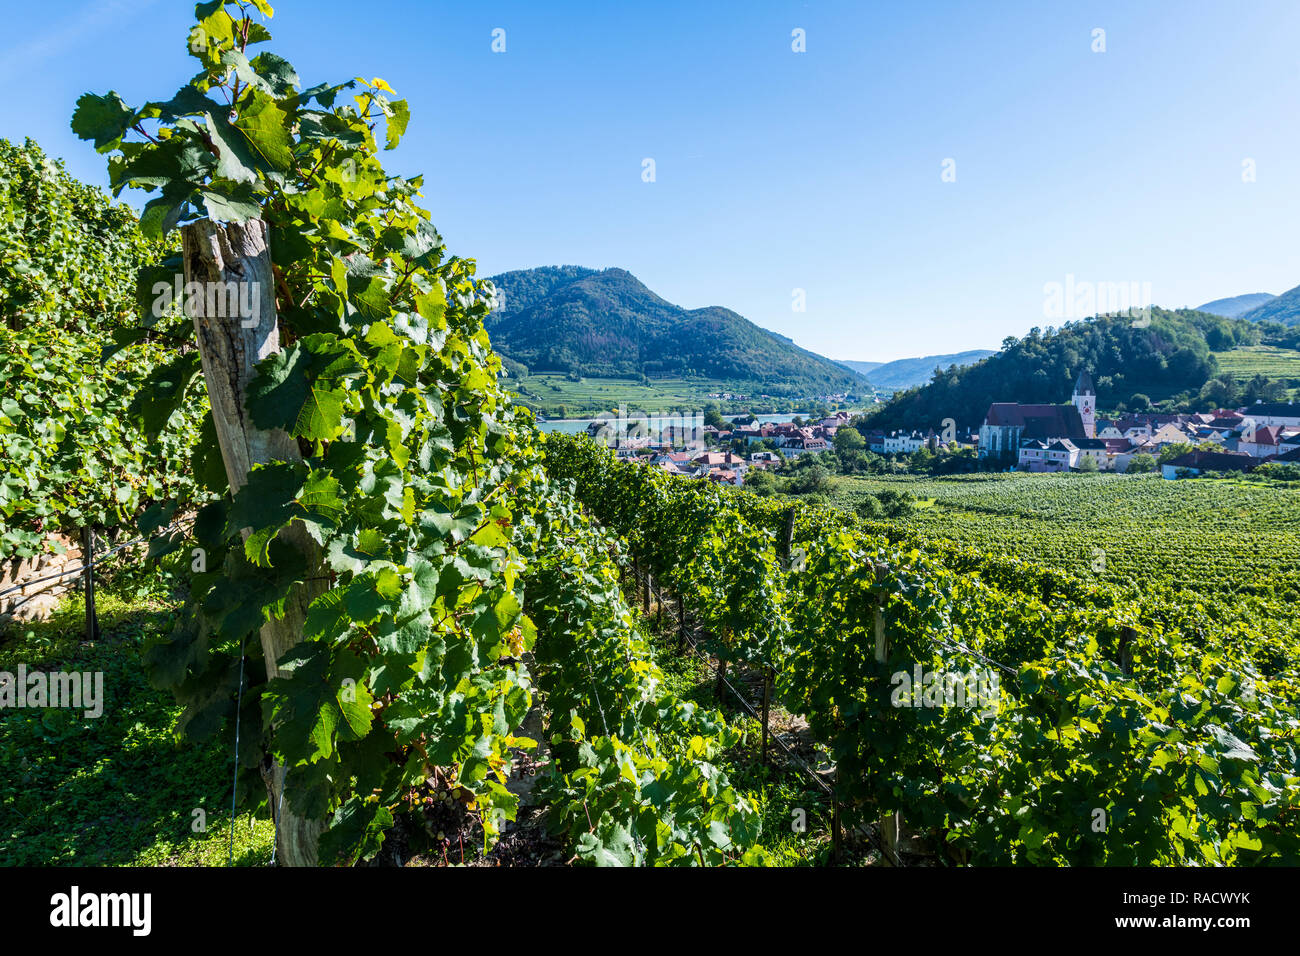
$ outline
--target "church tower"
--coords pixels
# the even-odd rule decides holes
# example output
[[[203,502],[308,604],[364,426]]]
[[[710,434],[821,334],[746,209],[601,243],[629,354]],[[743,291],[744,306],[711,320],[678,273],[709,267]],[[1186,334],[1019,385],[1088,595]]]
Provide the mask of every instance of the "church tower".
[[[1073,404],[1078,408],[1083,424],[1085,436],[1089,438],[1095,438],[1096,393],[1089,374],[1085,368],[1080,373],[1076,382],[1072,399]]]

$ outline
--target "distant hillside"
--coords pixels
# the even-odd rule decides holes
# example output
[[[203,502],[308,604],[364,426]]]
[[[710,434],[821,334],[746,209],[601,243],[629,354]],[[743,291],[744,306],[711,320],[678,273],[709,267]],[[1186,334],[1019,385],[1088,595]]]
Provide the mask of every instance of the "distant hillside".
[[[1254,293],[1216,300],[1200,306],[1195,310],[1231,318],[1239,318],[1245,313],[1278,297],[1268,293]]]
[[[868,362],[848,360],[836,360],[838,364],[850,369],[864,376],[868,376],[870,372],[880,367],[886,363],[876,362]]]
[[[1293,326],[1300,325],[1300,285],[1242,314],[1241,318],[1251,321],[1262,322],[1266,321],[1278,323],[1285,326]]]
[[[876,365],[870,372],[864,372],[872,385],[883,392],[905,390],[928,382],[936,368],[947,370],[952,364],[961,367],[973,364],[995,353],[991,350],[970,350],[964,352],[904,359]],[[874,363],[852,363],[855,367]]]
[[[612,268],[600,271],[574,266],[553,266],[501,274],[490,279],[498,290],[498,305],[486,323],[495,350],[535,371],[575,372],[587,376],[684,376],[729,381],[774,395],[803,396],[864,389],[867,383],[857,374],[821,356],[795,346],[791,340],[761,328],[736,313],[717,306],[688,311],[661,298],[624,269]]]
[[[1079,370],[1088,370],[1097,386],[1099,408],[1106,410],[1141,393],[1157,401],[1165,397],[1193,398],[1219,369],[1211,351],[1258,343],[1261,331],[1255,324],[1191,310],[1170,311],[1153,307],[1150,325],[1138,328],[1131,317],[1100,317],[1072,323],[1048,335],[1035,330],[1023,339],[1008,339],[1001,351],[976,364],[942,374],[926,385],[901,393],[869,415],[872,428],[938,428],[944,418],[954,418],[959,427],[979,425],[992,402],[1057,403],[1068,401]]]

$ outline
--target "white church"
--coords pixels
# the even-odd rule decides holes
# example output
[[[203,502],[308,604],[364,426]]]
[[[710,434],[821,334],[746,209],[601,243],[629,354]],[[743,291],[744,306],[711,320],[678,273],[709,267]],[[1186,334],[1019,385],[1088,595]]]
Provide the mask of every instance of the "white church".
[[[1058,471],[1076,467],[1081,456],[1093,457],[1104,468],[1108,453],[1106,441],[1096,437],[1096,392],[1089,373],[1085,369],[1078,375],[1070,404],[1039,404],[993,403],[989,408],[979,434],[979,458],[997,460],[1031,471]]]

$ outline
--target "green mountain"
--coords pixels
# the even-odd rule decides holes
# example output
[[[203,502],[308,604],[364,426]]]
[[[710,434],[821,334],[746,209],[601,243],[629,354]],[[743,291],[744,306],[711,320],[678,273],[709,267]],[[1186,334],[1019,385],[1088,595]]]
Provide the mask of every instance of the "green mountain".
[[[1239,318],[1245,313],[1278,297],[1267,293],[1254,293],[1216,300],[1197,307],[1196,311],[1206,312],[1230,318]]]
[[[497,292],[497,304],[486,325],[496,351],[534,372],[557,371],[596,377],[639,375],[654,377],[694,377],[723,381],[776,396],[807,396],[866,389],[866,383],[859,375],[821,356],[795,346],[791,340],[761,328],[736,313],[717,306],[688,311],[657,296],[625,269],[612,268],[599,271],[576,266],[554,266],[505,273],[491,278]]]
[[[1274,322],[1286,326],[1300,325],[1300,285],[1242,314],[1240,318],[1258,322]]]
[[[1046,403],[1068,402],[1079,371],[1087,370],[1095,382],[1100,410],[1143,405],[1140,395],[1155,402],[1190,405],[1220,368],[1210,351],[1225,351],[1240,345],[1258,345],[1264,336],[1259,325],[1191,310],[1170,311],[1153,307],[1149,323],[1126,316],[1100,316],[1072,323],[1044,334],[1035,328],[1023,339],[1008,338],[1000,351],[970,366],[938,372],[929,383],[898,394],[868,415],[871,428],[938,428],[945,418],[953,418],[959,427],[980,425],[990,404],[995,402]]]
[[[902,359],[886,363],[841,362],[865,375],[872,385],[883,392],[889,392],[908,389],[928,382],[936,369],[946,369],[953,364],[961,367],[972,364],[995,353],[991,350],[970,350],[958,353]]]

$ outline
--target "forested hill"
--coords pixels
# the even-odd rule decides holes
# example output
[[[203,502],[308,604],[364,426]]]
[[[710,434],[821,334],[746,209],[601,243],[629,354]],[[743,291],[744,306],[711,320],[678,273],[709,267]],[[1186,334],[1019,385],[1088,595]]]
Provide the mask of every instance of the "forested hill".
[[[1257,324],[1190,310],[1170,311],[1152,307],[1149,326],[1128,316],[1095,318],[1069,323],[1058,331],[1033,329],[1022,339],[1008,338],[999,352],[974,365],[938,372],[928,384],[899,394],[868,417],[872,428],[939,428],[944,418],[953,418],[959,427],[980,425],[992,402],[1055,403],[1068,402],[1079,371],[1087,368],[1097,387],[1099,408],[1105,411],[1120,402],[1131,407],[1135,393],[1156,400],[1190,401],[1219,369],[1211,352],[1259,342],[1264,332]]]
[[[951,365],[964,366],[972,364],[994,353],[986,348],[955,353],[897,360],[879,365],[869,372],[864,373],[873,386],[886,392],[906,389],[925,384],[936,368],[946,369]]]
[[[1255,309],[1278,297],[1268,293],[1252,293],[1228,298],[1214,300],[1197,307],[1197,311],[1206,312],[1230,318],[1242,317],[1245,313]]]
[[[860,376],[826,358],[795,346],[790,339],[763,329],[734,312],[720,307],[686,310],[659,297],[626,270],[615,268],[600,271],[574,266],[555,266],[500,274],[491,278],[499,293],[497,306],[486,324],[495,350],[535,371],[561,371],[593,376],[692,376],[748,384],[774,395],[808,395],[861,390],[868,386]]]
[[[1300,326],[1300,286],[1287,291],[1242,314],[1243,319],[1260,322],[1275,322],[1285,326]]]

